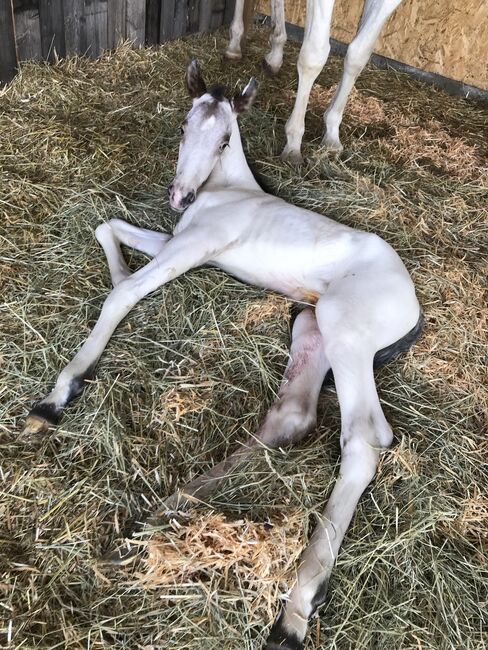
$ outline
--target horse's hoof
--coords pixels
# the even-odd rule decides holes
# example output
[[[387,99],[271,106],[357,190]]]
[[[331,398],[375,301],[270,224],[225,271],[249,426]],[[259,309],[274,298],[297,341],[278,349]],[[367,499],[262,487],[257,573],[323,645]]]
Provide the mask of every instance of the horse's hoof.
[[[268,77],[272,77],[276,76],[279,72],[281,68],[281,66],[277,67],[274,67],[269,64],[265,58],[263,58],[261,62],[262,68],[264,72]]]
[[[230,61],[238,61],[242,59],[242,53],[237,52],[232,50],[226,50],[224,53],[224,58]]]
[[[285,147],[281,155],[281,159],[285,162],[287,162],[295,166],[300,166],[303,162],[303,158],[299,150],[288,149],[288,147]]]
[[[341,143],[338,139],[330,138],[325,135],[321,143],[321,147],[329,154],[338,155],[343,151],[343,147]]]

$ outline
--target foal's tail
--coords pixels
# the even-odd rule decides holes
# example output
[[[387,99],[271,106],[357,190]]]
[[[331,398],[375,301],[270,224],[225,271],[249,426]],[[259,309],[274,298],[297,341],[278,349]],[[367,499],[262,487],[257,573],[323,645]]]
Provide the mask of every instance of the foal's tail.
[[[409,350],[422,333],[424,322],[424,318],[422,312],[420,312],[419,318],[415,326],[403,337],[394,343],[376,352],[373,362],[373,367],[377,368],[393,360],[403,353]]]
[[[373,361],[373,368],[375,369],[395,359],[402,354],[408,351],[420,336],[424,326],[424,317],[421,311],[419,317],[419,318],[415,326],[403,337],[394,343],[376,352]],[[329,370],[324,379],[323,386],[330,384],[333,380],[333,374],[332,370]]]

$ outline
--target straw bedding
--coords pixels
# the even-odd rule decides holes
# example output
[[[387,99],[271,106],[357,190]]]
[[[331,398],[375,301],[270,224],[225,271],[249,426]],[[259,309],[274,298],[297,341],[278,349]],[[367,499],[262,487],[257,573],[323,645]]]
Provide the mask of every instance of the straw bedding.
[[[339,457],[339,416],[333,386],[321,395],[317,429],[298,448],[267,452],[237,473],[206,507],[194,510],[189,521],[166,523],[151,537],[137,537],[144,551],[138,563],[113,571],[101,566],[97,559],[160,505],[161,498],[220,459],[259,424],[279,385],[289,343],[289,300],[242,284],[214,269],[199,269],[186,274],[138,305],[118,328],[88,389],[68,410],[59,428],[33,448],[17,437],[28,408],[48,387],[93,326],[110,285],[106,263],[92,233],[100,222],[116,215],[144,227],[169,230],[175,223],[164,192],[174,173],[180,122],[189,106],[181,80],[187,58],[197,55],[210,81],[225,81],[232,90],[257,72],[267,35],[256,28],[245,61],[231,67],[220,60],[226,34],[198,37],[139,52],[125,46],[95,62],[79,58],[54,65],[28,64],[0,97],[1,376],[0,625],[4,645],[17,648],[258,649],[278,597],[292,585],[294,563],[332,486]],[[279,161],[284,125],[293,100],[297,46],[289,44],[283,72],[273,80],[262,78],[256,107],[242,122],[243,140],[259,174],[277,195],[345,222],[380,234],[397,249],[413,276],[427,320],[426,334],[405,357],[378,372],[379,393],[395,433],[394,446],[382,456],[377,478],[362,498],[331,579],[329,598],[312,627],[308,648],[367,649],[485,648],[487,518],[486,431],[486,280],[487,116],[482,107],[447,95],[392,72],[369,69],[360,77],[345,116],[342,133],[345,150],[339,159],[330,159],[318,149],[324,103],[340,77],[341,61],[332,58],[313,92],[305,139],[306,162],[299,171]],[[145,262],[142,255],[128,253],[132,269]]]

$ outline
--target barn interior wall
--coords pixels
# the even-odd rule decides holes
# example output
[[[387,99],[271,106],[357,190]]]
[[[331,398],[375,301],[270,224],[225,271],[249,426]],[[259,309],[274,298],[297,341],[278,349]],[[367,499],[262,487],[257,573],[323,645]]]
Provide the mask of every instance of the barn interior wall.
[[[427,71],[432,72],[484,89],[488,89],[487,45],[488,41],[488,2],[484,0],[442,0],[404,0],[384,27],[375,49],[376,53]],[[333,38],[348,44],[355,35],[363,6],[363,0],[336,0],[331,34]],[[306,0],[285,0],[287,22],[304,27]],[[269,0],[259,0],[257,8],[261,13],[269,14]]]

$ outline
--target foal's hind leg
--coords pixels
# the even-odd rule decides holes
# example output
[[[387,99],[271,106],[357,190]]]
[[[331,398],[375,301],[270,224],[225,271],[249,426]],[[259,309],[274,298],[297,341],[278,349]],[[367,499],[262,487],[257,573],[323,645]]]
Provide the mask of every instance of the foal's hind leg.
[[[341,411],[341,457],[340,473],[326,508],[302,556],[295,586],[271,632],[265,650],[298,650],[302,648],[309,618],[325,599],[328,581],[340,547],[360,497],[375,474],[380,452],[391,444],[392,434],[379,402],[373,374],[373,359],[376,351],[400,339],[412,328],[419,316],[419,307],[410,281],[405,276],[382,278],[383,273],[372,274],[364,283],[352,276],[337,284],[336,291],[324,296],[317,305],[317,319],[323,336],[326,355],[331,364]]]
[[[339,137],[339,129],[347,100],[357,78],[369,60],[375,43],[384,24],[396,7],[400,4],[401,0],[366,0],[359,28],[355,37],[349,44],[344,62],[344,71],[339,85],[331,102],[324,115],[325,134],[322,143],[329,151],[341,151],[342,147]]]
[[[126,263],[120,247],[121,244],[135,249],[153,257],[161,251],[165,243],[172,237],[168,234],[157,232],[137,227],[119,219],[112,219],[108,222],[103,223],[96,228],[95,235],[106,255],[113,286],[117,286],[121,281],[129,276],[131,272]]]
[[[164,509],[155,515],[161,517],[169,511],[182,510],[192,502],[205,500],[232,471],[251,455],[253,451],[263,447],[275,448],[292,444],[300,440],[315,426],[317,404],[322,382],[330,366],[324,352],[323,341],[312,309],[304,309],[297,317],[293,326],[290,358],[282,382],[278,396],[265,418],[256,435],[249,438],[237,451],[203,475],[199,476],[167,499]]]

